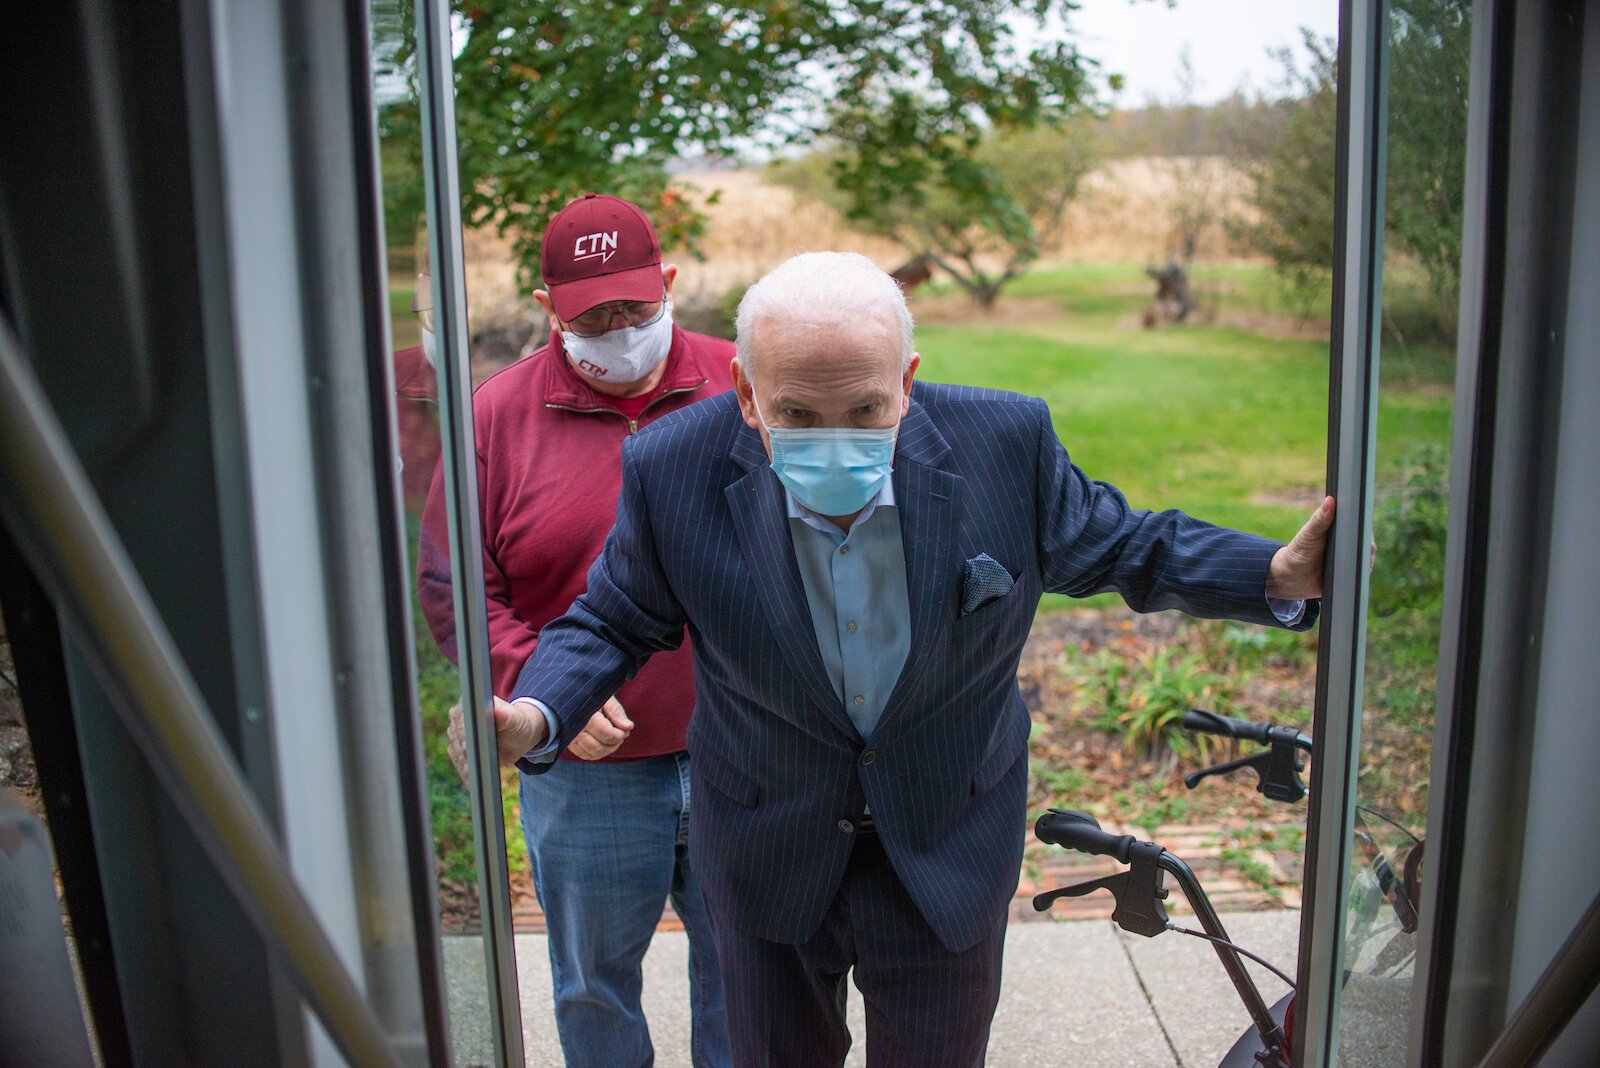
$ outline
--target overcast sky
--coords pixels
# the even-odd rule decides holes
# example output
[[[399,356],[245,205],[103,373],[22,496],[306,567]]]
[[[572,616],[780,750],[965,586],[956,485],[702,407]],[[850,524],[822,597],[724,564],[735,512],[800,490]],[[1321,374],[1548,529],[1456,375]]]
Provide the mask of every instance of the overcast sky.
[[[1268,56],[1268,49],[1290,44],[1298,50],[1302,25],[1328,37],[1337,33],[1338,0],[1178,0],[1170,10],[1164,0],[1084,0],[1068,22],[1085,55],[1099,60],[1105,73],[1121,73],[1127,81],[1114,103],[1133,108],[1154,100],[1172,102],[1180,96],[1179,60],[1186,44],[1196,76],[1196,102],[1211,102],[1224,97],[1245,81],[1257,90],[1269,90],[1279,82],[1281,67]]]

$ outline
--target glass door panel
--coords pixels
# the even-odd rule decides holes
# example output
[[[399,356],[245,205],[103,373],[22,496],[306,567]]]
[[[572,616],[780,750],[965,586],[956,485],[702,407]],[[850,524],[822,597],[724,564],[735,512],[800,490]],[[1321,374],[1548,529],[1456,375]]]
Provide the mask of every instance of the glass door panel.
[[[1457,0],[1395,0],[1346,4],[1341,85],[1350,90],[1341,143],[1344,222],[1341,306],[1346,334],[1333,418],[1341,516],[1368,528],[1377,553],[1365,578],[1356,575],[1354,544],[1328,594],[1334,634],[1324,640],[1325,705],[1318,722],[1317,864],[1308,875],[1308,916],[1301,996],[1303,1064],[1404,1065],[1411,1026],[1422,879],[1442,599],[1456,341],[1471,6]]]
[[[521,1034],[507,921],[503,824],[494,771],[480,777],[477,759],[460,771],[449,752],[448,727],[453,706],[476,707],[485,691],[476,670],[488,660],[480,626],[461,625],[460,605],[482,602],[481,574],[458,565],[457,542],[477,547],[475,487],[458,477],[454,457],[471,454],[470,387],[467,377],[458,213],[438,210],[453,185],[454,127],[439,117],[453,105],[448,78],[428,78],[424,68],[440,35],[418,30],[449,25],[443,3],[374,0],[371,11],[374,94],[380,153],[398,473],[404,504],[410,574],[413,581],[412,628],[436,875],[436,887],[453,1058],[457,1064],[521,1064]],[[434,63],[449,71],[448,37]]]

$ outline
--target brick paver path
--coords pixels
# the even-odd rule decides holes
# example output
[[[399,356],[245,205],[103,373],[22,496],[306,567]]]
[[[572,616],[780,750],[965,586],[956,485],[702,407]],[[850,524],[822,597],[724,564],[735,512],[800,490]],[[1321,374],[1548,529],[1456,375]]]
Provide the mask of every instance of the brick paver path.
[[[1189,863],[1219,913],[1300,908],[1299,882],[1275,853],[1264,850],[1252,850],[1252,859],[1262,866],[1272,884],[1272,892],[1222,858],[1223,844],[1237,831],[1248,828],[1225,828],[1215,824],[1158,826],[1152,839]],[[1115,906],[1110,892],[1098,891],[1085,897],[1059,899],[1047,913],[1038,913],[1032,906],[1033,894],[1124,870],[1115,861],[1037,844],[1029,831],[1028,857],[1010,912],[1010,923],[1109,918]],[[527,875],[513,876],[513,922],[516,933],[544,933],[546,924]],[[1170,877],[1164,883],[1172,890],[1165,904],[1172,914],[1192,913]],[[1102,821],[1103,828],[1111,834],[1131,833],[1143,841],[1150,836],[1141,828]],[[668,904],[656,930],[682,931],[682,923]]]

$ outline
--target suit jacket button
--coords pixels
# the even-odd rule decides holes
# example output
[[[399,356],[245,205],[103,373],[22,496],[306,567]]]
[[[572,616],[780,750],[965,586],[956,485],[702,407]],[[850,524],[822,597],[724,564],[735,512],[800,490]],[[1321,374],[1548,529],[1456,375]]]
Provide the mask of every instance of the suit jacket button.
[[[853,823],[848,819],[840,819],[837,824],[840,830],[847,834],[853,833],[855,828]]]
[[[874,750],[868,750],[862,755],[860,763],[864,766],[868,766],[874,763],[877,755]]]

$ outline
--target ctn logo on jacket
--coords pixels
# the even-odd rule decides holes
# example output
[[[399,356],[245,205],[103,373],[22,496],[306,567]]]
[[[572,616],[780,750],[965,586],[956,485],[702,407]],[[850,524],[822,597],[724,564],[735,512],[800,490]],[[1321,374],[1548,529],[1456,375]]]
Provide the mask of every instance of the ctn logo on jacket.
[[[574,250],[574,260],[580,260],[599,258],[605,263],[616,253],[618,246],[618,231],[614,231],[607,233],[597,233],[580,236],[576,239]]]

